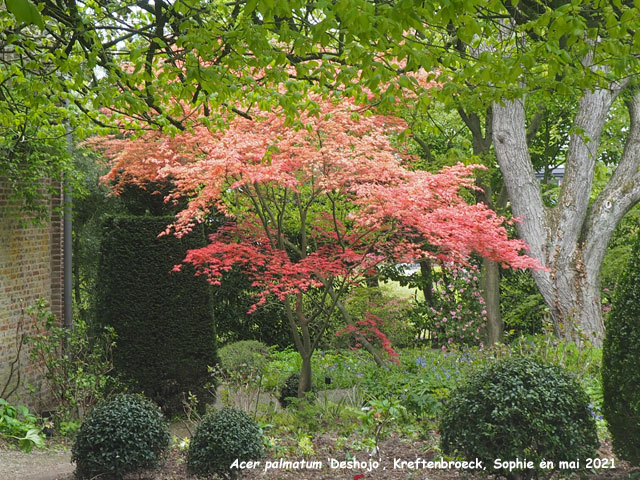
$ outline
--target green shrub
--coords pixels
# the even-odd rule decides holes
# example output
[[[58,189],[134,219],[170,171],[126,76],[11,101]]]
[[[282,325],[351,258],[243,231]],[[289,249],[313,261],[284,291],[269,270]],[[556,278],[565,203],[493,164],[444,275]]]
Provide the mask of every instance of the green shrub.
[[[606,322],[606,334],[603,345],[603,363],[602,374],[603,396],[603,413],[611,434],[614,452],[622,458],[636,465],[640,465],[640,234],[634,246],[625,270],[616,288],[611,311]]]
[[[262,374],[264,368],[267,362],[268,348],[264,343],[254,340],[243,340],[226,345],[219,350],[219,364],[222,370],[228,373],[238,373],[245,376]]]
[[[401,285],[406,285],[424,290],[428,286],[431,293],[431,298],[427,300],[416,300],[416,306],[411,313],[412,321],[418,328],[417,335],[429,331],[431,336],[429,343],[434,347],[447,349],[455,347],[480,345],[483,341],[483,332],[486,326],[487,315],[479,284],[480,268],[472,264],[465,268],[457,267],[451,268],[440,265],[436,268],[427,269],[423,273],[429,273],[426,278],[421,274],[414,274],[408,277],[399,277]]]
[[[41,427],[38,424],[37,418],[24,406],[14,406],[10,404],[4,399],[0,398],[0,439],[5,439],[12,442],[17,442],[19,449],[26,452],[30,452],[33,446],[40,448],[45,447],[45,442]]]
[[[190,474],[205,475],[217,474],[224,478],[235,478],[237,470],[231,468],[232,464],[236,459],[241,462],[260,459],[264,455],[262,434],[256,422],[244,412],[228,407],[217,410],[206,416],[198,426],[190,444],[187,457],[187,467]]]
[[[352,317],[357,319],[372,316],[377,319],[379,329],[388,337],[395,348],[412,345],[418,332],[414,325],[409,320],[411,312],[415,306],[410,298],[399,297],[397,292],[393,291],[391,284],[384,284],[384,287],[360,287],[351,289],[345,303]],[[342,337],[333,335],[333,344],[337,347],[344,345],[344,338],[341,344],[336,341]],[[375,346],[381,347],[379,340],[372,336],[372,340]],[[352,336],[347,346],[351,347],[357,342]],[[342,319],[338,318],[336,322],[338,326],[342,325]]]
[[[282,408],[286,408],[297,400],[300,377],[300,372],[295,372],[288,377],[280,388],[279,402]],[[314,402],[317,391],[315,387],[312,387],[312,391],[307,393],[305,399],[307,401]]]
[[[255,312],[248,314],[249,308],[257,302],[255,295],[259,292],[257,288],[252,286],[249,277],[244,273],[234,268],[222,276],[220,285],[213,286],[214,310],[217,337],[224,343],[229,343],[244,340],[257,340],[270,345],[276,345],[284,349],[292,344],[290,329],[283,305],[274,297],[268,297],[267,302],[259,307]]]
[[[295,372],[289,376],[281,387],[280,390],[279,402],[282,408],[286,408],[291,402],[290,398],[298,398],[298,393],[300,376],[300,372]]]
[[[29,354],[34,363],[41,371],[55,400],[56,407],[53,416],[56,423],[60,425],[71,420],[78,419],[95,404],[105,399],[122,386],[109,374],[113,371],[112,352],[115,342],[115,333],[111,327],[107,327],[99,334],[95,334],[90,339],[88,324],[83,320],[76,317],[71,333],[60,325],[53,313],[48,309],[45,300],[39,299],[35,304],[27,309],[27,313],[32,316],[34,329],[26,339],[31,346]]]
[[[506,338],[512,338],[524,335],[535,335],[543,332],[543,319],[549,315],[549,310],[536,285],[530,271],[506,270],[501,274],[500,287],[500,304],[501,316],[504,322],[504,329]]]
[[[438,351],[428,350],[403,351],[400,359],[401,365],[391,365],[386,369],[366,369],[363,380],[362,389],[365,397],[381,400],[388,399],[392,397],[397,398],[411,415],[422,418],[435,418],[439,416],[442,406],[450,391],[459,380],[462,375],[459,364],[456,360],[456,356]]]
[[[157,237],[175,218],[171,217],[150,217],[112,216],[105,220],[104,225],[97,292],[97,318],[102,325],[114,327],[118,339],[113,355],[115,370],[137,390],[161,405],[165,413],[171,414],[182,411],[182,399],[188,391],[205,400],[209,391],[203,387],[211,379],[207,367],[216,363],[215,332],[211,290],[204,278],[196,277],[191,265],[184,265],[181,272],[172,272],[173,267],[184,259],[187,250],[202,247],[205,243],[203,228],[196,228],[191,234],[178,238],[172,235]]]
[[[560,368],[525,357],[510,357],[486,366],[470,374],[466,382],[452,392],[444,409],[440,425],[441,447],[444,454],[453,455],[458,454],[469,460],[477,458],[483,461],[487,471],[513,478],[518,474],[522,477],[529,478],[539,471],[539,462],[544,459],[553,461],[557,469],[559,461],[582,459],[593,457],[598,444],[595,422],[592,416],[587,395],[577,382]],[[534,469],[515,472],[510,472],[502,468],[493,470],[494,460],[499,458],[508,461],[528,459],[533,462]]]
[[[520,337],[510,344],[511,352],[525,356],[531,356],[538,360],[556,365],[570,372],[579,382],[590,381],[591,377],[599,377],[602,366],[602,350],[586,342],[576,343],[566,339],[561,339],[550,333],[542,335]]]
[[[169,447],[169,432],[157,407],[143,397],[136,395],[120,395],[95,407],[83,421],[72,449],[72,461],[76,463],[76,476],[81,479],[89,479],[94,477],[120,479],[127,473],[157,467],[160,454]]]

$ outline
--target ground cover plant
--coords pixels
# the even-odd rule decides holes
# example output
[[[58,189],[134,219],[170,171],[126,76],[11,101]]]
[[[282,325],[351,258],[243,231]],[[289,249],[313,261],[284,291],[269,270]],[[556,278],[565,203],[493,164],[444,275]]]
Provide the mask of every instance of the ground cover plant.
[[[30,452],[33,447],[43,447],[45,443],[45,438],[43,432],[43,426],[36,416],[29,411],[26,407],[20,405],[16,406],[11,404],[4,399],[0,398],[0,438],[16,444],[21,451]]]

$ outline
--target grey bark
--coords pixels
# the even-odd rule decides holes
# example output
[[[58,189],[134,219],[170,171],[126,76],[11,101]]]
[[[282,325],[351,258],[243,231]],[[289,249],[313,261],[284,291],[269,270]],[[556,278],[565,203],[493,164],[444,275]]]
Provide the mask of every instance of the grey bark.
[[[534,271],[533,276],[542,295],[549,306],[556,333],[579,341],[584,334],[598,346],[601,342],[604,330],[600,304],[600,270],[608,243],[617,225],[627,211],[640,199],[640,94],[636,91],[628,103],[631,119],[631,124],[622,158],[610,181],[590,207],[589,202],[601,133],[612,104],[626,85],[622,83],[585,92],[580,100],[568,149],[564,178],[557,205],[551,208],[544,206],[529,155],[526,132],[524,97],[493,104],[493,129],[494,145],[514,215],[522,219],[517,225],[520,237],[530,246],[530,255],[540,260],[547,269]]]

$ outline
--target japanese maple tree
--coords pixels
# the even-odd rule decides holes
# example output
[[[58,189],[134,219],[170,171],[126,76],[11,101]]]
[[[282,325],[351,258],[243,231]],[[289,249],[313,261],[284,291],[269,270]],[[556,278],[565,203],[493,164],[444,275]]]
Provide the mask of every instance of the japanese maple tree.
[[[283,303],[296,347],[303,359],[299,395],[311,388],[311,355],[328,326],[329,315],[337,311],[344,320],[344,327],[380,362],[394,351],[372,316],[352,318],[343,301],[349,286],[359,283],[381,263],[413,262],[426,256],[464,264],[473,252],[515,268],[538,267],[538,262],[522,254],[525,243],[508,239],[503,219],[481,203],[471,205],[464,200],[461,189],[474,189],[473,166],[455,165],[436,174],[411,169],[411,159],[393,144],[406,125],[397,118],[365,112],[348,100],[338,103],[316,98],[320,112],[303,114],[295,127],[275,112],[264,112],[252,119],[236,117],[229,120],[229,128],[218,133],[200,126],[172,137],[152,131],[137,138],[98,138],[92,142],[112,160],[112,169],[106,178],[116,191],[127,183],[173,182],[174,188],[165,201],[175,202],[186,197],[189,203],[164,233],[183,234],[200,222],[205,222],[213,210],[223,213],[229,221],[212,235],[208,247],[189,251],[183,262],[190,263],[215,286],[224,273],[239,267],[260,291],[253,308],[259,308],[270,295]],[[372,344],[374,338],[384,349],[379,352]]]

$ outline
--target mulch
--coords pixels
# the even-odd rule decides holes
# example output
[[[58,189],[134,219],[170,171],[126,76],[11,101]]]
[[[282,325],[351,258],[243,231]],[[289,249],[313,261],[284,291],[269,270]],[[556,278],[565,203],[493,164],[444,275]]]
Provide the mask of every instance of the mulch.
[[[436,453],[431,447],[429,442],[406,439],[394,434],[380,443],[379,456],[371,459],[366,453],[360,452],[348,454],[346,449],[339,450],[336,446],[336,438],[330,433],[317,435],[313,440],[315,455],[304,457],[277,457],[271,456],[261,460],[260,464],[251,469],[244,469],[239,478],[246,480],[403,480],[449,480],[453,479],[484,480],[496,478],[477,472],[452,468],[429,468],[428,462],[434,460]],[[640,478],[640,469],[633,469],[625,462],[618,461],[613,455],[609,443],[604,443],[598,453],[600,458],[615,458],[615,468],[588,472],[581,477],[572,471],[558,472],[548,478],[554,480],[577,478],[610,480]],[[196,477],[188,475],[186,469],[186,455],[173,449],[160,469],[141,476],[130,476],[127,480],[197,480]],[[302,468],[320,463],[323,468]],[[420,460],[412,465],[418,459],[424,459],[424,463]]]
[[[277,457],[273,455],[263,459],[253,468],[243,470],[239,478],[247,480],[287,480],[291,479],[320,480],[447,480],[455,479],[484,480],[495,478],[474,471],[451,468],[435,468],[427,462],[433,461],[437,454],[433,447],[438,438],[428,441],[404,438],[394,434],[381,442],[379,451],[375,457],[370,457],[366,452],[356,451],[347,444],[341,450],[337,447],[335,434],[321,433],[313,438],[314,455],[305,457],[287,456]],[[52,463],[51,455],[25,454],[15,451],[0,450],[0,480],[74,480],[68,453],[55,455],[59,460]],[[571,471],[557,472],[548,477],[553,480],[576,478],[611,480],[640,478],[640,468],[633,469],[626,463],[615,459],[609,442],[604,442],[598,452],[599,458],[614,458],[615,469],[603,469],[585,473],[581,477]],[[198,480],[196,476],[188,475],[186,468],[186,454],[174,448],[167,455],[159,469],[127,476],[125,480]],[[20,462],[9,463],[11,470],[3,460],[21,458]],[[287,442],[283,438],[282,447]],[[46,458],[46,466],[41,464]]]

